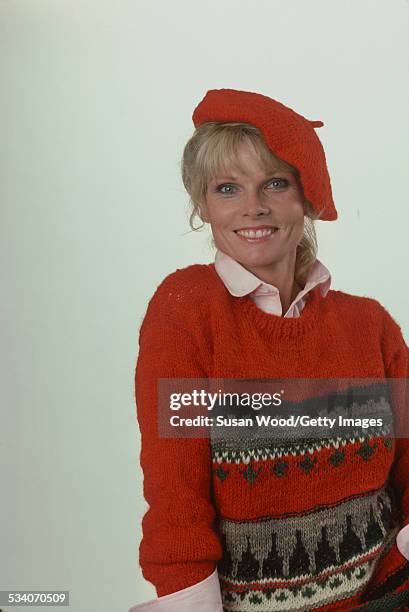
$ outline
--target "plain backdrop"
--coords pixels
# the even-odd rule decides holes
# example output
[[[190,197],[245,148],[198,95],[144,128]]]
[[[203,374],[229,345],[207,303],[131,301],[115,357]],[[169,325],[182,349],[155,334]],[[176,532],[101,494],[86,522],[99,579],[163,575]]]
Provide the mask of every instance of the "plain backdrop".
[[[1,418],[0,589],[70,589],[71,611],[117,612],[155,596],[155,588],[143,579],[138,563],[141,519],[147,507],[143,498],[133,380],[139,327],[149,298],[166,275],[189,264],[213,261],[208,234],[188,231],[188,200],[180,176],[180,160],[185,142],[193,133],[192,111],[209,89],[226,87],[260,92],[283,102],[310,119],[325,121],[317,132],[325,148],[339,221],[318,223],[319,258],[331,269],[333,288],[376,298],[388,309],[409,341],[408,236],[409,219],[408,176],[408,2],[404,0],[201,0],[98,0],[0,0],[1,234]]]

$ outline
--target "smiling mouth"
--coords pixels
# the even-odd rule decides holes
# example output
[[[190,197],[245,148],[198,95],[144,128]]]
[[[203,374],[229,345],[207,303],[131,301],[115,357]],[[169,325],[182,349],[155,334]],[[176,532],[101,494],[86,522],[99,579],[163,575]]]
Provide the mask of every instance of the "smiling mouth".
[[[237,235],[242,238],[252,241],[256,241],[264,239],[269,237],[278,232],[279,228],[275,227],[270,227],[268,228],[259,229],[255,230],[251,229],[246,229],[234,230]]]

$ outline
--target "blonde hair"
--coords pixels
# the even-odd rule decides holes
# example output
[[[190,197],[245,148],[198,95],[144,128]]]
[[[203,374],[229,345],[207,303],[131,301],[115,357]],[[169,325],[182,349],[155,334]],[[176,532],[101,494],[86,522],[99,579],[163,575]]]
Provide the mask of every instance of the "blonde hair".
[[[245,142],[251,145],[259,160],[262,167],[269,171],[273,168],[278,171],[290,171],[295,178],[303,196],[304,216],[304,234],[297,248],[295,268],[295,281],[304,286],[309,271],[316,260],[318,247],[314,221],[320,217],[305,196],[303,190],[298,169],[275,156],[267,146],[259,129],[251,124],[234,122],[206,122],[197,128],[193,135],[185,145],[181,162],[181,171],[183,183],[190,197],[191,212],[189,220],[189,224],[193,231],[201,230],[205,225],[203,221],[201,226],[195,228],[194,223],[196,216],[201,218],[201,209],[205,207],[208,183],[220,172],[226,172],[229,166],[237,165],[236,154],[238,145]]]

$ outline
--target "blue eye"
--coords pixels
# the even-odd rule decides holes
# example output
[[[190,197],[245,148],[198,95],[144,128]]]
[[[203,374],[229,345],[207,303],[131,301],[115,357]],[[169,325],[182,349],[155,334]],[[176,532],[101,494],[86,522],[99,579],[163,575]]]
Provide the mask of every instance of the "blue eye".
[[[276,178],[269,182],[271,183],[268,184],[278,183],[282,183],[281,187],[282,186],[284,186],[284,187],[288,185],[288,181],[289,180],[280,178]]]
[[[218,191],[223,194],[228,195],[229,195],[229,193],[221,190],[226,187],[233,188],[231,187],[235,187],[234,186],[230,184],[222,184],[217,187],[217,191]]]
[[[267,183],[267,186],[274,185],[274,189],[278,188],[278,189],[287,187],[289,183],[288,179],[280,178],[274,178]],[[231,195],[236,186],[229,184],[222,184],[217,186],[216,191],[225,195]],[[224,191],[225,188],[229,188],[231,191]]]

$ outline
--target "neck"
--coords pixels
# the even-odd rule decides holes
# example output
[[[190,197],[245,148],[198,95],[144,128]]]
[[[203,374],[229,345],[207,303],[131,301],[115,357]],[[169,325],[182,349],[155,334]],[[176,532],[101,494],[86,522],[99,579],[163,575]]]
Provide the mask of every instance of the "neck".
[[[268,284],[275,286],[278,290],[282,308],[282,316],[284,316],[293,301],[301,290],[302,286],[295,281],[295,268],[296,254],[272,266],[264,268],[255,268],[244,266],[262,281]]]

